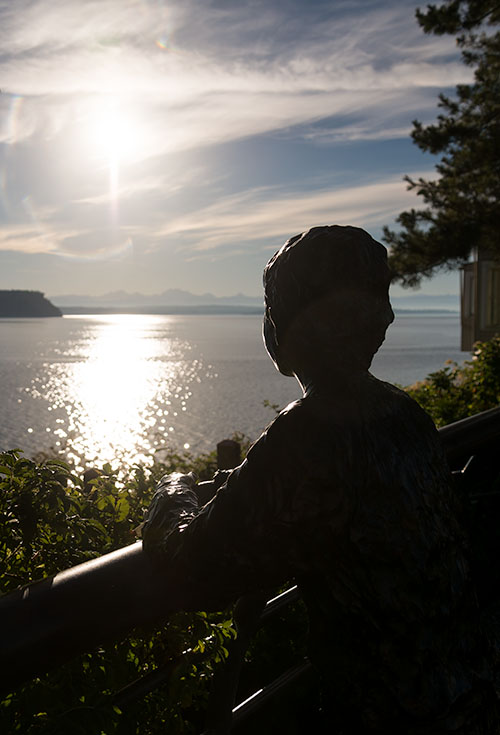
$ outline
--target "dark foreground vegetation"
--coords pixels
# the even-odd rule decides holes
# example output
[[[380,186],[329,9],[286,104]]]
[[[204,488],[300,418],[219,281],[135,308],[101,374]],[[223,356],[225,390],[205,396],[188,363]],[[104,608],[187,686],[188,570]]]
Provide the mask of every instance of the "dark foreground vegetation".
[[[191,733],[203,730],[203,714],[213,673],[226,656],[227,645],[235,635],[230,611],[221,614],[181,613],[174,615],[159,630],[137,630],[119,643],[84,655],[50,673],[39,677],[13,692],[2,693],[0,700],[0,731],[8,733],[112,734]],[[195,457],[173,453],[151,468],[134,466],[124,481],[106,464],[91,482],[74,473],[69,466],[57,460],[33,461],[17,450],[0,453],[0,576],[2,593],[132,543],[160,476],[169,471],[194,471],[201,480],[210,478],[216,470],[216,452]],[[472,359],[461,368],[452,362],[407,391],[442,425],[500,404],[500,337],[486,343],[478,344]],[[256,683],[267,677],[275,659],[280,658],[282,668],[304,645],[304,634],[298,636],[291,620],[279,620],[275,626],[260,632],[247,658],[252,661]],[[181,659],[168,683],[121,710],[112,696],[132,681],[162,665],[189,648],[201,656]],[[291,617],[302,618],[303,612],[299,605]]]

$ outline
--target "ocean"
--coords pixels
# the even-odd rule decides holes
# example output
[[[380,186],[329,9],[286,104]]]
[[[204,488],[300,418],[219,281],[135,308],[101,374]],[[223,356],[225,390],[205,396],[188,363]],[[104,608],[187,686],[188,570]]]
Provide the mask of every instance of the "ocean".
[[[48,319],[0,319],[0,395],[2,418],[0,425],[0,449],[22,448],[28,457],[43,452],[70,460],[78,468],[101,465],[108,461],[115,466],[129,466],[138,461],[149,462],[171,448],[196,453],[213,449],[218,441],[239,432],[255,440],[275,414],[264,402],[284,406],[301,395],[296,380],[279,375],[263,348],[260,316],[252,315],[77,315]],[[386,341],[375,358],[371,370],[377,377],[403,385],[412,384],[451,360],[461,362],[471,356],[459,351],[460,329],[458,313],[423,314],[401,313],[388,331]]]

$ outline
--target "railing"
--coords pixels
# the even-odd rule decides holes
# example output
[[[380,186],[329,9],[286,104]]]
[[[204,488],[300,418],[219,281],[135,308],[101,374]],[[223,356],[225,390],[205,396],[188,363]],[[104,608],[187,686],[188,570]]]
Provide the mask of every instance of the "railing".
[[[166,615],[168,606],[158,573],[150,566],[139,542],[55,575],[0,598],[0,687],[11,689],[32,677],[104,642],[119,639],[135,626],[160,622]],[[297,597],[299,590],[295,587],[268,602],[251,597],[242,598],[235,612],[236,618],[240,615],[239,634],[234,644],[226,671],[215,685],[207,717],[207,732],[225,732],[275,694],[304,675],[309,666],[307,661],[301,661],[275,681],[236,706],[232,706],[240,666],[248,641],[258,624]],[[500,406],[438,430],[452,470],[462,477],[472,455],[495,458],[500,437]],[[122,705],[150,691],[169,676],[176,662],[172,662],[131,684],[115,695],[116,704]],[[231,462],[221,458],[221,464]]]

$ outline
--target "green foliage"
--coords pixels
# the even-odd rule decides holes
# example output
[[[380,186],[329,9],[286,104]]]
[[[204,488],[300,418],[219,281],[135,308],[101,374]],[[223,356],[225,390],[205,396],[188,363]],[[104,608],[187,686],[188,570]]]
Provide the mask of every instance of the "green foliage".
[[[425,12],[417,9],[416,16],[425,33],[433,33],[437,35],[460,33],[459,44],[467,43],[467,34],[484,23],[492,24],[497,23],[500,15],[500,7],[495,0],[448,0],[439,6],[427,5]]]
[[[213,670],[225,658],[227,641],[235,634],[228,616],[200,614],[180,613],[171,617],[166,625],[154,632],[136,631],[119,643],[79,657],[56,670],[4,695],[0,702],[0,732],[53,735],[69,733],[94,734],[192,733],[202,722],[201,715]],[[105,465],[94,480],[86,482],[62,462],[51,460],[38,462],[25,458],[19,450],[0,453],[0,575],[3,593],[25,584],[126,545],[135,540],[134,530],[142,521],[159,477],[166,472],[196,470],[201,479],[209,479],[215,470],[215,455],[169,455],[164,462],[149,469],[139,466],[133,467],[127,480],[119,480],[110,465]],[[162,686],[127,706],[118,706],[112,695],[133,681],[165,665],[172,667],[172,674]],[[192,651],[188,656],[179,656],[186,650]]]
[[[452,362],[440,370],[430,374],[425,380],[407,388],[406,391],[431,415],[437,426],[442,426],[496,406],[500,405],[500,337],[496,337],[490,341],[476,344],[471,360],[460,366]]]
[[[274,414],[276,416],[280,413],[281,409],[280,405],[274,402],[269,401],[268,399],[264,399],[263,404],[263,406],[270,409]]]
[[[422,278],[430,276],[440,269],[452,269],[466,262],[473,248],[479,247],[499,256],[500,190],[499,186],[500,158],[500,33],[490,30],[500,22],[500,7],[492,0],[447,0],[439,6],[428,6],[426,12],[417,11],[418,21],[426,33],[458,33],[457,43],[461,47],[463,62],[474,69],[474,83],[457,85],[455,99],[440,94],[438,105],[441,111],[435,124],[426,126],[415,120],[412,139],[420,149],[442,157],[436,167],[438,177],[434,180],[405,178],[409,190],[413,190],[423,201],[424,207],[402,212],[397,219],[401,229],[397,232],[384,227],[384,240],[390,247],[390,264],[396,279],[409,286],[418,285]]]

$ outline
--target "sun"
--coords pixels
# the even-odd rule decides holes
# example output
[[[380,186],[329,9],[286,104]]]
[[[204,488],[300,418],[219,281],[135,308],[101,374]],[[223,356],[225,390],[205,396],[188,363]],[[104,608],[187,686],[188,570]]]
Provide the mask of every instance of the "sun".
[[[141,141],[140,124],[128,106],[116,98],[105,97],[94,100],[89,103],[83,115],[82,123],[87,144],[93,157],[106,163],[115,166],[132,162],[140,155]]]

